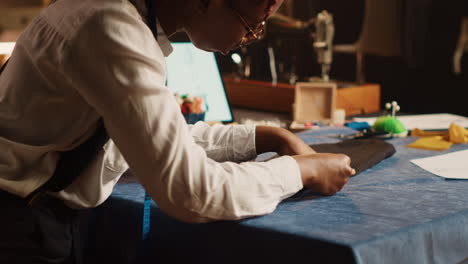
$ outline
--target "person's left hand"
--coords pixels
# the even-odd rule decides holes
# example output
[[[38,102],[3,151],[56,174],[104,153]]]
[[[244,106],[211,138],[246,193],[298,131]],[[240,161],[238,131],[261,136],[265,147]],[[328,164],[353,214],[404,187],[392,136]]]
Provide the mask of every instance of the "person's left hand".
[[[288,155],[292,156],[297,155],[301,155],[314,154],[317,152],[314,150],[307,144],[297,136],[290,132],[290,136],[288,136],[285,140],[279,147],[277,151],[278,155]]]
[[[303,155],[312,154],[316,153],[312,148],[297,136],[291,132],[287,130],[282,128],[263,126],[256,126],[256,146],[258,154],[266,152],[276,152],[280,155]]]

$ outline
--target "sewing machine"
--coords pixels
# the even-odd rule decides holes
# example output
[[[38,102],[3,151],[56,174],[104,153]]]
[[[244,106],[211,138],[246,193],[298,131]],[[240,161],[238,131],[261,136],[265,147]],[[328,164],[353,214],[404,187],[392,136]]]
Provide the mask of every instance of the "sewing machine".
[[[321,72],[320,81],[327,82],[330,80],[329,74],[333,58],[333,46],[334,30],[333,15],[324,10],[308,21],[303,21],[287,16],[280,14],[273,15],[269,22],[272,25],[285,31],[296,32],[306,32],[312,41],[312,44],[317,57],[317,61],[321,68]]]
[[[327,82],[329,81],[329,73],[331,68],[331,64],[333,59],[333,43],[334,31],[333,16],[326,11],[321,11],[317,16],[314,22],[315,28],[315,33],[311,33],[314,40],[313,46],[317,54],[317,58],[318,62],[321,66],[321,77],[322,81]]]

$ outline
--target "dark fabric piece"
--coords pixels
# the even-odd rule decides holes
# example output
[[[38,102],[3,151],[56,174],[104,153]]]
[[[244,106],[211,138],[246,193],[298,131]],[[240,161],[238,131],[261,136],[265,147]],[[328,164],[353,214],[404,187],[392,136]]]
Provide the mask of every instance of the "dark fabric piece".
[[[80,228],[82,218],[89,210],[74,210],[66,206],[61,200],[48,196],[45,197],[36,203],[34,207],[28,206],[25,199],[19,197],[0,190],[0,206],[1,210],[0,225],[0,263],[9,263],[28,264],[32,263],[45,264],[59,263],[63,264],[80,263],[82,250],[80,240],[81,235]]]
[[[381,161],[391,156],[396,152],[393,145],[382,140],[374,139],[362,139],[358,140],[346,140],[338,143],[310,145],[314,150],[320,153],[339,153],[348,155],[351,159],[351,165],[356,171],[356,175],[361,172],[375,165]]]

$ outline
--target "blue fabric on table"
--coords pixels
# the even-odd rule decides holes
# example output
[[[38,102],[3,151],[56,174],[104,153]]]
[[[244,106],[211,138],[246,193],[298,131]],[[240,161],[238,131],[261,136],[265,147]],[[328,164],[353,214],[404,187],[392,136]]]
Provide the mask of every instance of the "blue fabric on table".
[[[451,149],[441,152],[408,148],[404,146],[416,139],[408,138],[387,140],[398,150],[393,156],[352,178],[342,191],[333,196],[327,197],[305,190],[286,200],[270,215],[232,222],[228,221],[197,225],[181,223],[165,215],[153,203],[151,223],[152,228],[149,239],[153,250],[148,259],[157,263],[184,261],[188,263],[247,263],[255,261],[259,263],[290,263],[307,259],[314,263],[459,263],[468,258],[468,181],[458,180],[444,180],[410,163],[410,159],[432,156],[468,148],[466,144],[454,145]],[[117,256],[114,263],[131,263],[132,253],[141,234],[141,214],[144,192],[138,183],[117,184],[112,197],[97,210],[97,244],[102,243],[114,250],[112,254]],[[356,131],[346,128],[322,128],[317,130],[300,133],[300,137],[310,144],[338,142],[337,134],[351,134]],[[106,263],[110,260],[106,253]]]
[[[349,128],[361,131],[364,130],[371,129],[371,127],[368,122],[350,122],[345,124],[345,126]]]

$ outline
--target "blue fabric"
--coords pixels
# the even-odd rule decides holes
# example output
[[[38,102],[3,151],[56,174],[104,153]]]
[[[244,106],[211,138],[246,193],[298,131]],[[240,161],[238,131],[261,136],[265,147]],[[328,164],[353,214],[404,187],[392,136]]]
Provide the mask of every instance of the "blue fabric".
[[[351,123],[346,123],[345,126],[349,127],[349,128],[357,130],[362,131],[362,130],[371,129],[371,127],[368,122],[349,122]]]
[[[258,257],[257,262],[266,260],[273,262],[292,261],[311,258],[321,263],[458,263],[468,258],[468,181],[458,180],[445,180],[429,173],[410,163],[410,159],[424,157],[466,149],[466,144],[456,145],[444,152],[414,149],[404,147],[416,139],[410,138],[388,140],[397,150],[396,154],[351,179],[341,192],[331,197],[325,197],[305,190],[281,203],[273,214],[234,222],[221,222],[197,225],[181,223],[163,214],[156,205],[152,205],[151,231],[149,239],[153,246],[154,252],[150,259],[167,258],[192,262],[198,260],[209,264],[213,254],[227,260],[245,261]],[[117,184],[113,194],[99,214],[112,220],[106,222],[106,227],[115,237],[120,235],[110,226],[119,224],[112,214],[125,212],[126,218],[141,219],[141,212],[133,208],[141,208],[144,192],[138,183]],[[323,128],[318,130],[304,132],[299,134],[308,144],[338,142],[337,135],[355,133],[350,128]],[[181,248],[190,255],[177,254]],[[124,237],[132,237],[131,232]],[[142,237],[135,234],[136,239]]]

